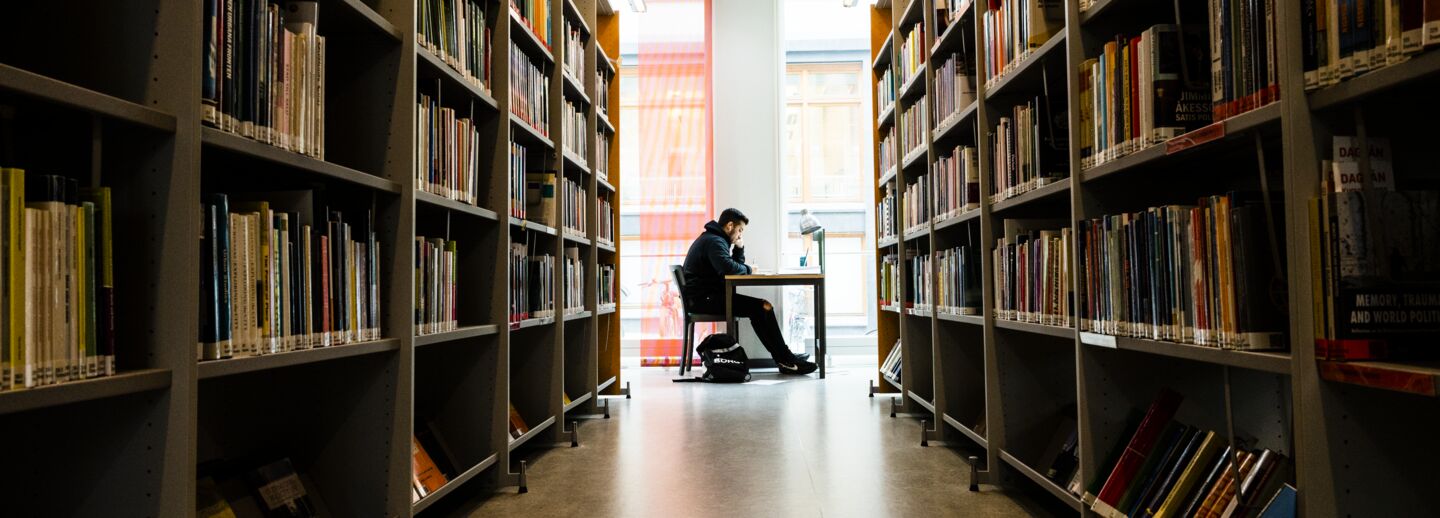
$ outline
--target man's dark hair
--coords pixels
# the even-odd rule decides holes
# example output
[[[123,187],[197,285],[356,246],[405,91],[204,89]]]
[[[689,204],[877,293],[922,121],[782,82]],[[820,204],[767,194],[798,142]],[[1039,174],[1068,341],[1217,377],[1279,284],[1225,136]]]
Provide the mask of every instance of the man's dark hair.
[[[739,222],[748,225],[750,220],[740,211],[734,208],[726,208],[720,215],[718,222],[722,227],[731,222]]]

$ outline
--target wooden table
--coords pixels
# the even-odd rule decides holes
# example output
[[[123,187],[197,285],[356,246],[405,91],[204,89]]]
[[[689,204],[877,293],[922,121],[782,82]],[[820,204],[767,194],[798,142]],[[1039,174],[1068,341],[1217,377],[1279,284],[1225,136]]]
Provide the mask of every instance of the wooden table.
[[[773,274],[751,275],[725,275],[726,288],[725,292],[727,332],[738,340],[738,328],[733,311],[733,297],[738,287],[745,286],[812,286],[814,290],[814,297],[816,358],[818,366],[819,378],[825,378],[825,309],[824,274]]]

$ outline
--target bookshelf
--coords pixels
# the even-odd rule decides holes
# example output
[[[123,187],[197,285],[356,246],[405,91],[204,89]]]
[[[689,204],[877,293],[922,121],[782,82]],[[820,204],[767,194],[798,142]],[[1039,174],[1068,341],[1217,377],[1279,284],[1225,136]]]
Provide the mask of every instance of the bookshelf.
[[[1288,310],[1281,336],[1287,349],[1243,351],[1170,340],[1098,333],[1077,324],[1079,308],[1070,310],[1068,326],[1002,318],[994,286],[998,265],[990,252],[1012,224],[1079,232],[1087,220],[1234,191],[1272,191],[1279,267],[1285,285],[1271,294],[1290,308],[1312,308],[1320,302],[1312,278],[1308,201],[1321,193],[1320,171],[1334,135],[1385,135],[1397,154],[1395,170],[1429,171],[1431,130],[1413,130],[1413,120],[1437,115],[1425,100],[1440,81],[1440,51],[1430,47],[1398,62],[1307,92],[1300,59],[1303,50],[1300,0],[1275,0],[1278,98],[1163,141],[1098,159],[1082,156],[1082,65],[1118,34],[1134,37],[1154,25],[1206,19],[1206,5],[1154,3],[1131,0],[1066,1],[1051,35],[1036,39],[987,81],[986,21],[995,2],[961,2],[950,8],[935,0],[897,0],[876,5],[871,18],[876,151],[907,107],[939,93],[939,70],[952,54],[960,54],[975,71],[975,102],[958,106],[953,114],[932,114],[920,128],[927,146],[919,150],[891,149],[895,169],[876,162],[876,199],[921,181],[959,145],[978,148],[980,208],[907,229],[899,220],[906,206],[892,212],[898,236],[877,240],[877,265],[887,256],[901,255],[894,274],[905,280],[915,273],[906,251],[923,256],[959,246],[979,246],[980,308],[972,315],[904,306],[939,284],[901,285],[901,307],[877,300],[878,359],[883,361],[898,341],[903,350],[901,383],[880,374],[871,392],[896,394],[899,412],[926,420],[926,441],[947,441],[981,449],[981,483],[1024,486],[1051,495],[1054,505],[1087,515],[1090,505],[1045,474],[1043,455],[1057,427],[1076,426],[1081,488],[1109,475],[1108,450],[1127,439],[1127,417],[1146,408],[1160,388],[1170,388],[1185,398],[1175,420],[1283,454],[1294,463],[1288,481],[1298,488],[1300,508],[1306,515],[1434,514],[1436,504],[1422,497],[1440,488],[1424,474],[1439,459],[1422,434],[1436,424],[1439,369],[1430,360],[1317,361],[1315,315],[1305,309]],[[996,147],[988,136],[1020,105],[1040,97],[1058,134],[1051,139],[1058,178],[996,199]],[[923,20],[927,53],[921,82],[883,81],[888,70],[898,78],[904,35],[917,20]],[[1433,172],[1410,179],[1412,189],[1437,185]],[[1084,281],[1070,262],[1073,286]]]
[[[599,240],[597,195],[619,202],[617,123],[594,107],[596,98],[618,107],[618,80],[601,85],[596,72],[617,73],[619,19],[604,0],[540,2],[553,36],[549,44],[504,2],[480,1],[489,62],[477,54],[469,61],[424,42],[421,6],[414,0],[319,0],[316,33],[325,39],[323,154],[304,154],[201,122],[204,0],[145,0],[119,3],[75,0],[0,8],[0,118],[13,127],[13,155],[0,157],[30,174],[55,174],[113,190],[117,374],[0,393],[1,438],[38,447],[16,450],[14,460],[36,468],[0,476],[17,514],[99,516],[120,508],[141,516],[188,516],[194,512],[199,477],[226,477],[288,457],[314,497],[334,516],[443,514],[493,488],[524,485],[518,464],[540,448],[566,442],[571,417],[598,413],[597,395],[619,393],[619,313],[597,305],[597,270],[604,264],[618,272],[618,242]],[[375,262],[378,334],[328,346],[197,362],[202,226],[195,209],[217,194],[275,202],[276,193],[296,192],[372,231],[379,250]],[[573,246],[584,264],[583,308],[507,326],[509,246],[514,241],[558,257]],[[419,158],[421,94],[469,122],[475,133],[476,172],[469,199],[427,188]],[[587,215],[573,233],[530,219],[511,224],[507,173],[511,139],[526,144],[532,169],[554,171],[581,184],[574,209]],[[416,237],[453,241],[456,302],[447,325],[422,330],[415,325]],[[511,113],[510,52],[523,53],[547,72],[547,133]],[[453,471],[444,487],[412,503],[410,435],[440,436]],[[557,44],[567,21],[585,28],[581,71],[560,74],[565,46]],[[38,20],[68,19],[79,35],[56,45],[32,45],[46,36]],[[589,128],[577,135],[561,129],[564,100],[578,105]],[[507,425],[512,403],[531,427],[524,439],[511,442]],[[594,145],[605,131],[612,137],[603,156]],[[608,157],[608,178],[596,173],[599,157]],[[567,286],[554,283],[557,302]],[[489,67],[488,84],[475,70]]]

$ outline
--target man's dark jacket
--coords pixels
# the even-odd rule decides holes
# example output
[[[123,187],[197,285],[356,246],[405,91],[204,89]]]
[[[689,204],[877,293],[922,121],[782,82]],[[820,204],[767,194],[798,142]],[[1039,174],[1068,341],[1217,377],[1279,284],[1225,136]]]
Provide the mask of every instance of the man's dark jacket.
[[[705,224],[705,230],[690,246],[683,266],[686,288],[684,295],[691,302],[707,296],[719,296],[723,290],[725,275],[751,274],[751,268],[745,264],[744,251],[743,247],[735,247],[732,254],[730,240],[723,231],[721,225],[714,220]]]

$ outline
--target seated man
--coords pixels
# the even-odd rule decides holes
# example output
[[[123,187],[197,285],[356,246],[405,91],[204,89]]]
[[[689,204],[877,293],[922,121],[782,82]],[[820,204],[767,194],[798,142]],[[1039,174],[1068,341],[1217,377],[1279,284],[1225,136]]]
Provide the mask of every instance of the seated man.
[[[686,288],[683,294],[696,312],[722,315],[725,311],[724,276],[752,273],[744,258],[743,234],[749,219],[736,208],[724,209],[718,220],[708,222],[703,233],[691,244],[683,266]],[[797,358],[786,345],[771,304],[763,299],[736,294],[733,299],[733,310],[736,318],[749,318],[761,342],[770,353],[782,373],[804,375],[817,370],[816,364]]]

